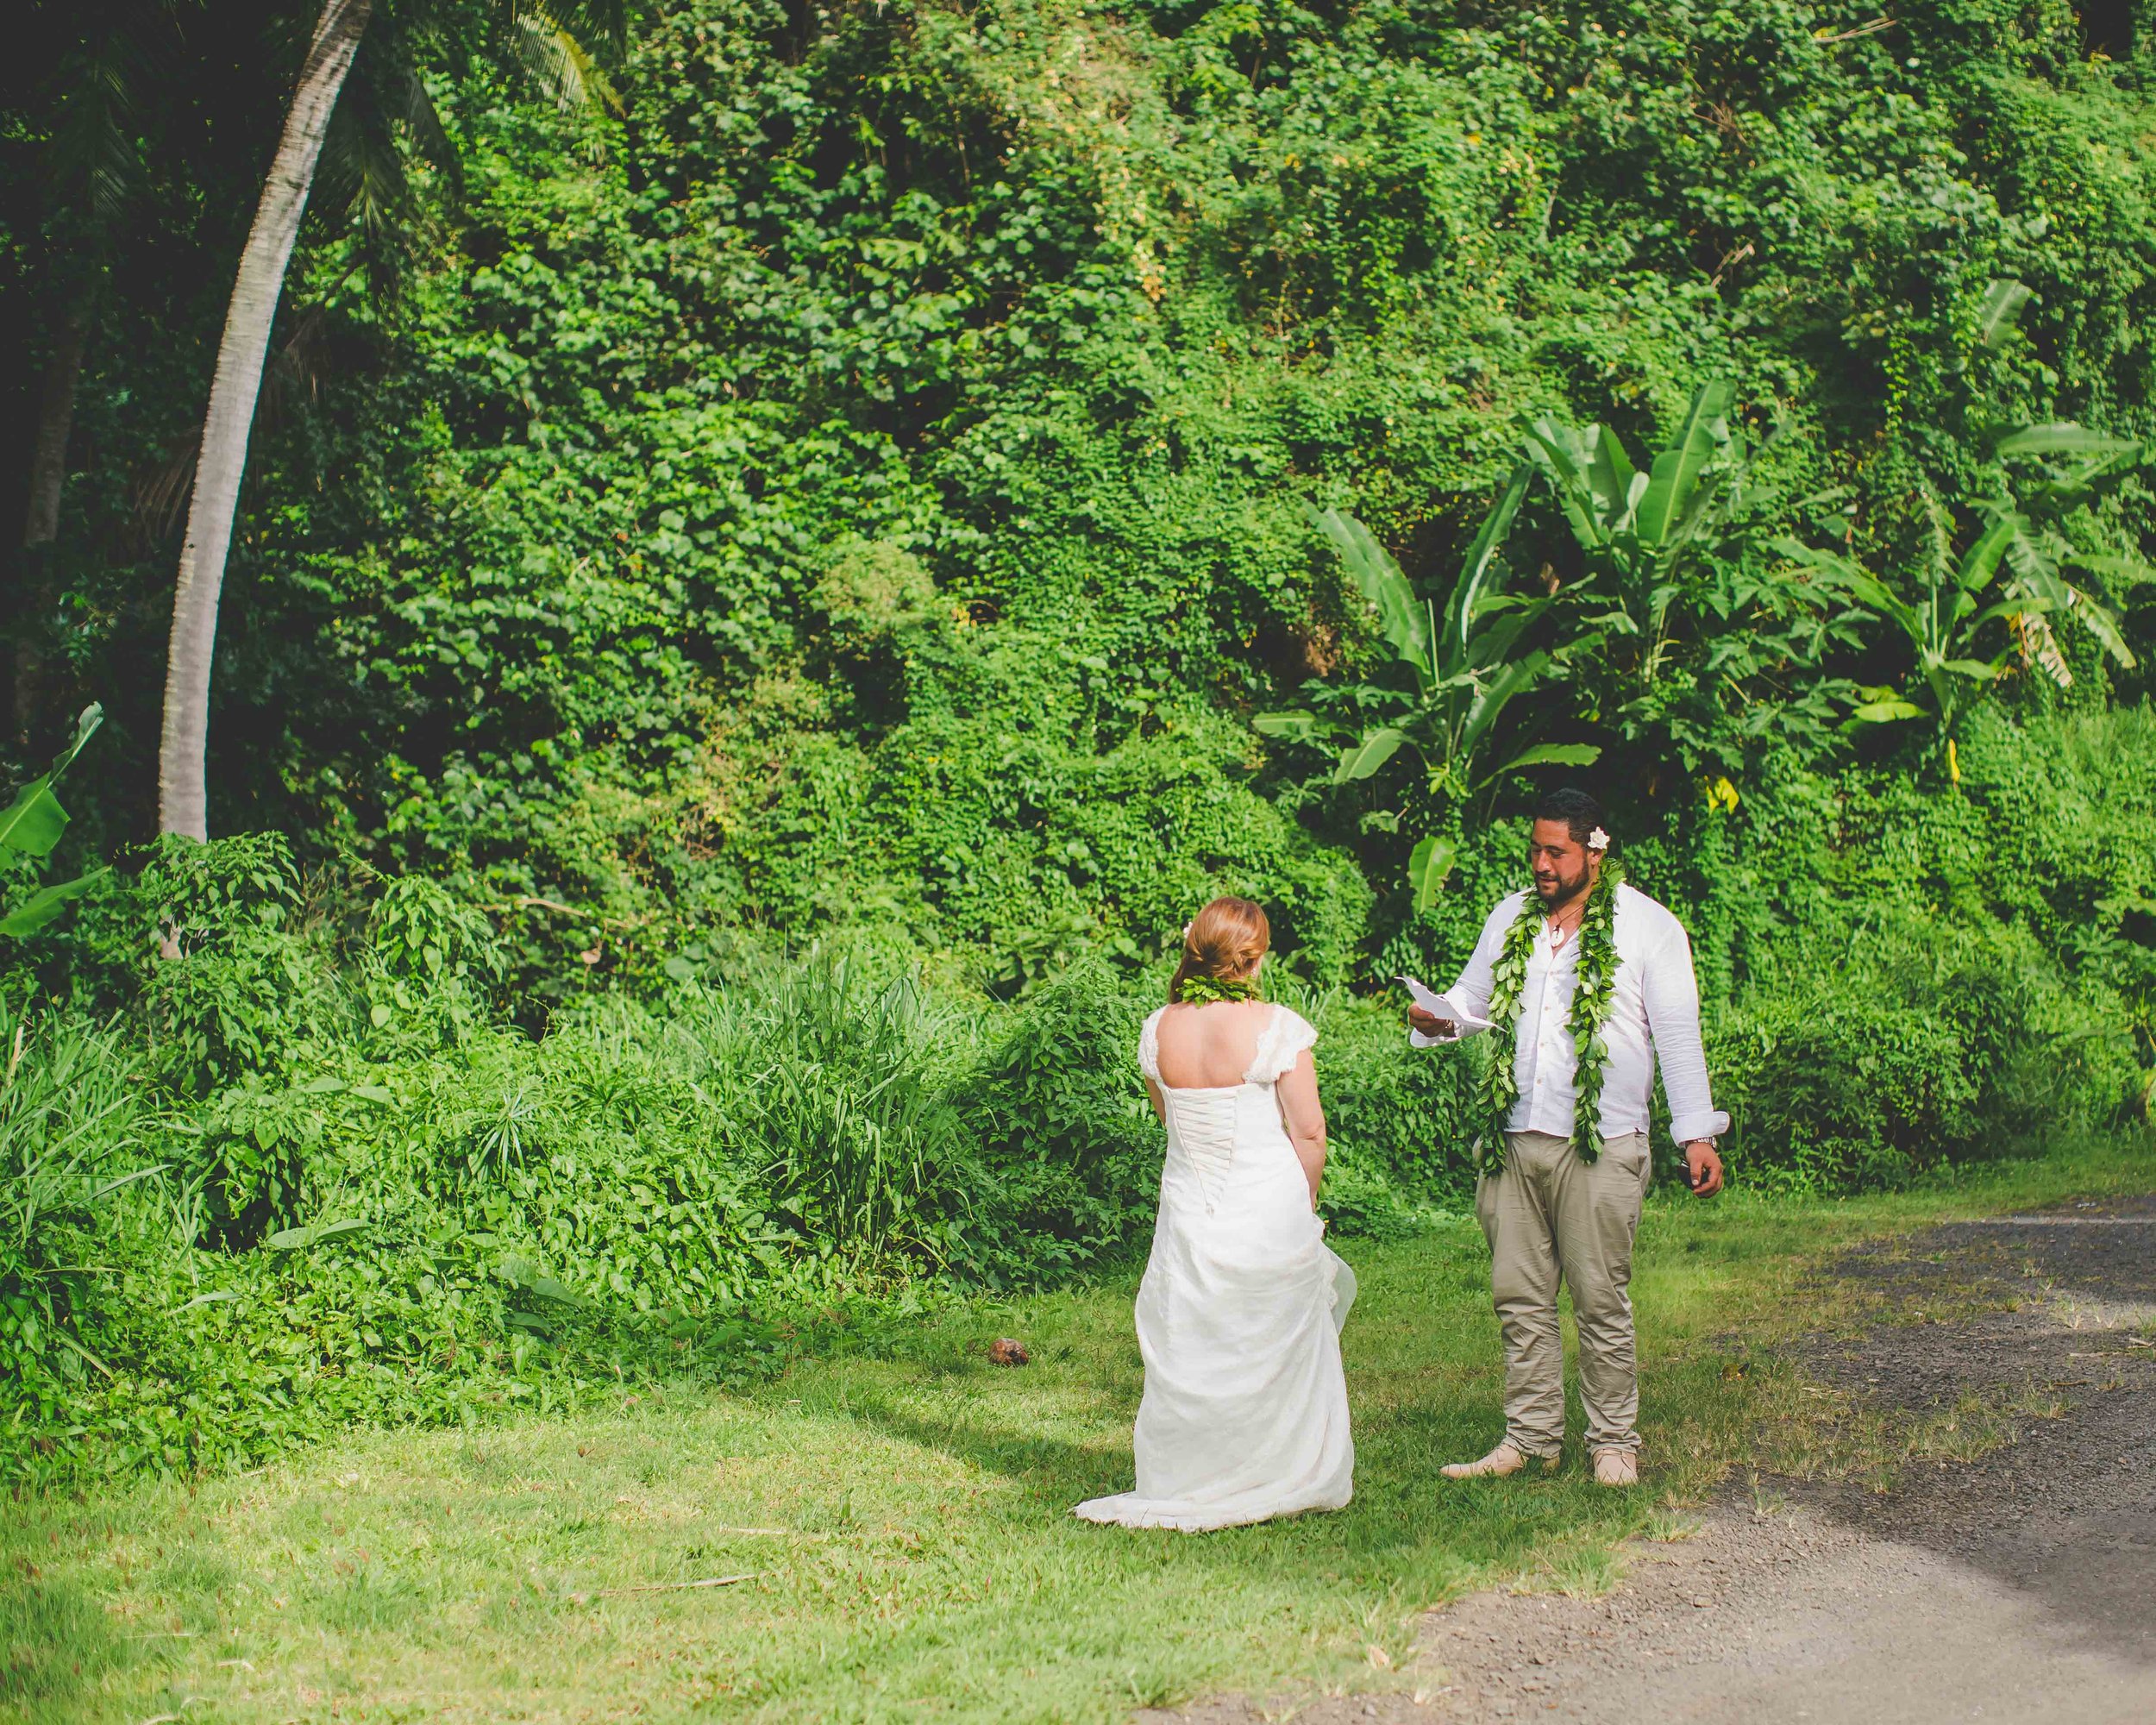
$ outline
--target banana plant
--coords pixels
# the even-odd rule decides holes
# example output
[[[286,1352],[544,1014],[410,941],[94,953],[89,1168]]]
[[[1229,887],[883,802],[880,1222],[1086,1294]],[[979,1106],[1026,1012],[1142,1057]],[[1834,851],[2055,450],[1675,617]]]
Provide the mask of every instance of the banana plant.
[[[2056,526],[2056,515],[2085,499],[2097,486],[2144,459],[2144,445],[2062,423],[2024,428],[2001,439],[1996,448],[2001,461],[2071,459],[2070,467],[2053,470],[2016,499],[2010,493],[1984,508],[1984,531],[1956,559],[1946,543],[1943,513],[1933,506],[1937,544],[1924,597],[1912,603],[1852,560],[1784,539],[1775,549],[1845,590],[1868,611],[1900,629],[1911,644],[1930,705],[1890,687],[1870,689],[1849,717],[1857,724],[1931,717],[1944,743],[1950,781],[1959,784],[1958,732],[1966,709],[2016,654],[2064,687],[2074,680],[2055,633],[2058,618],[2077,621],[2115,662],[2129,669],[2136,662],[2106,598],[2064,574],[2074,568],[2117,585],[2156,580],[2156,572],[2137,559],[2082,552]],[[1995,620],[2010,631],[2008,644],[1989,658],[1980,656],[1975,637]]]
[[[1668,648],[1670,612],[1682,589],[1677,570],[1683,553],[1742,501],[1745,455],[1741,437],[1729,418],[1735,387],[1727,379],[1714,379],[1696,390],[1672,441],[1654,456],[1646,473],[1637,470],[1615,431],[1598,423],[1578,429],[1544,415],[1526,426],[1527,455],[1549,482],[1594,578],[1609,581],[1615,607],[1595,621],[1613,634],[1639,637],[1645,644],[1638,663],[1641,681],[1652,681]]]
[[[2139,440],[2116,438],[2064,422],[2023,428],[1999,440],[1996,451],[2002,463],[2028,459],[2044,463],[2043,477],[2021,491],[2021,526],[2006,549],[2009,593],[2043,600],[2043,605],[2012,620],[2024,658],[2044,670],[2059,687],[2071,687],[2073,676],[2053,631],[2052,617],[2070,617],[2080,624],[2117,664],[2130,669],[2136,663],[2105,597],[2065,578],[2063,570],[2076,568],[2114,586],[2135,586],[2156,575],[2139,559],[2083,552],[2070,542],[2059,524],[2059,518],[2089,499],[2104,484],[2146,460],[2146,446]]]
[[[1405,706],[1390,722],[1365,727],[1307,710],[1262,715],[1254,723],[1262,734],[1292,741],[1341,744],[1331,782],[1340,786],[1369,779],[1405,748],[1420,756],[1429,791],[1449,808],[1512,769],[1543,763],[1585,764],[1601,752],[1590,745],[1539,743],[1518,751],[1486,774],[1477,770],[1509,705],[1543,678],[1558,656],[1547,649],[1518,650],[1527,630],[1551,605],[1553,599],[1503,592],[1498,552],[1532,477],[1532,468],[1520,462],[1471,544],[1445,601],[1419,596],[1396,562],[1357,518],[1335,509],[1312,512],[1313,524],[1338,553],[1352,581],[1376,611],[1383,638],[1413,679],[1413,692],[1403,699],[1386,690],[1355,690],[1360,705]],[[1432,905],[1456,860],[1457,844],[1449,837],[1431,835],[1416,844],[1407,874],[1417,909]]]
[[[52,853],[64,832],[69,818],[52,793],[52,785],[66,769],[103,721],[102,706],[93,704],[79,714],[74,736],[46,773],[25,786],[0,815],[0,866],[28,874]],[[67,903],[110,871],[99,869],[67,881],[47,885],[32,894],[0,918],[0,934],[21,938],[32,934],[51,921]]]
[[[1950,780],[1959,784],[1958,736],[1960,721],[1980,692],[1996,680],[2013,649],[2010,646],[1990,658],[1978,657],[1975,637],[1990,622],[2046,616],[2057,607],[2049,596],[2016,591],[1984,603],[2013,545],[2028,532],[2027,517],[2002,510],[1993,514],[1985,530],[1952,566],[1934,561],[1926,594],[1915,602],[1902,599],[1877,576],[1848,558],[1786,539],[1776,542],[1777,549],[1846,592],[1861,605],[1902,631],[1911,645],[1931,706],[1888,687],[1870,689],[1849,716],[1854,723],[1882,723],[1922,717],[1933,718],[1945,746]]]

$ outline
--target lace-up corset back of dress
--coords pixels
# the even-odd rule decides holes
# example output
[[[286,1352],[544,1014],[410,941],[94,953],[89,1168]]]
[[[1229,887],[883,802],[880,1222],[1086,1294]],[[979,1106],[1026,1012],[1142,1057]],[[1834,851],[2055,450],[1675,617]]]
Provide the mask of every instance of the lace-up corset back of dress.
[[[1166,1008],[1156,1012],[1146,1022],[1140,1040],[1140,1068],[1162,1092],[1169,1148],[1165,1175],[1172,1182],[1180,1173],[1194,1179],[1208,1211],[1214,1207],[1238,1157],[1276,1147],[1291,1151],[1273,1086],[1294,1066],[1302,1050],[1314,1044],[1315,1031],[1290,1009],[1275,1004],[1261,1030],[1253,1058],[1238,1084],[1177,1088],[1161,1077],[1157,1031]]]

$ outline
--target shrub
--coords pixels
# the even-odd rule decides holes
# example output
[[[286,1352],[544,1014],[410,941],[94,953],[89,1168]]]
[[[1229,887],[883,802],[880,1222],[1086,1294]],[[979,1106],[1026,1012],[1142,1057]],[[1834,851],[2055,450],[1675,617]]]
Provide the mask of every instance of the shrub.
[[[1732,1113],[1733,1130],[1722,1146],[1730,1180],[1754,1186],[1846,1191],[1897,1185],[1975,1135],[1979,1085],[1968,1070],[1952,1028],[1894,1000],[1834,999],[1823,993],[1778,996],[1730,1017],[1710,1040],[1708,1056],[1720,1102]]]
[[[284,1067],[298,1044],[340,1032],[343,1008],[328,968],[298,933],[299,883],[289,846],[279,834],[252,834],[204,844],[170,836],[160,841],[135,881],[130,906],[121,906],[121,924],[141,982],[139,1005],[157,1078],[182,1095],[204,1097],[248,1073],[273,1072]]]
[[[435,881],[416,875],[390,881],[383,888],[368,917],[361,976],[370,1026],[392,1048],[442,1039],[460,1040],[488,1018],[507,964],[499,942],[487,919]]]
[[[1763,1186],[1837,1192],[1898,1185],[1921,1170],[2003,1152],[2043,1129],[2100,1113],[2090,1061],[2102,1054],[2092,1044],[2085,1010],[2072,1012],[2055,975],[2011,938],[1979,939],[1943,930],[1913,930],[1888,923],[1876,925],[1855,957],[1754,993],[1710,1025],[1707,1051],[1719,1102],[1731,1113],[1733,1128],[1724,1146],[1731,1177]]]
[[[1407,1044],[1404,1002],[1390,995],[1363,1001],[1334,990],[1313,1002],[1309,1015],[1320,1033],[1315,1057],[1331,1138],[1345,1166],[1357,1170],[1357,1177],[1379,1178],[1420,1200],[1451,1202],[1463,1199],[1472,1189],[1470,1096],[1480,1047],[1418,1051]]]
[[[982,1195],[956,1267],[993,1287],[1050,1279],[1098,1264],[1142,1237],[1151,1219],[1162,1157],[1161,1138],[1136,1061],[1139,1027],[1153,1007],[1115,966],[1098,956],[1071,965],[1008,1012],[963,1085],[968,1128],[977,1144]]]

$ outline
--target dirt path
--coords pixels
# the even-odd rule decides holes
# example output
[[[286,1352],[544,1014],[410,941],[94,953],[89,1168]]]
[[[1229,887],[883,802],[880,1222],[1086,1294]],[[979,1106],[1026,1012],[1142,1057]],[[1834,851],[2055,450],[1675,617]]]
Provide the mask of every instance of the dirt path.
[[[1327,1698],[1293,1709],[1297,1720],[1541,1721],[1618,1725],[1714,1721],[1736,1725],[1936,1725],[1969,1720],[2023,1725],[2145,1725],[2156,1720],[2156,1350],[2143,1342],[2156,1322],[2156,1198],[1934,1229],[1909,1243],[1856,1254],[1835,1273],[1872,1279],[1896,1317],[1851,1344],[1819,1343],[1808,1362],[1816,1378],[1849,1389],[1870,1408],[1915,1414],[1955,1407],[1971,1393],[2042,1413],[2013,1420],[2015,1440],[1975,1461],[1914,1464],[1883,1493],[1859,1483],[1821,1489],[1768,1481],[1708,1510],[1695,1538],[1634,1547],[1624,1584],[1601,1600],[1482,1593],[1429,1615],[1423,1635],[1427,1697]],[[1218,1702],[1179,1716],[1210,1725],[1288,1714]]]

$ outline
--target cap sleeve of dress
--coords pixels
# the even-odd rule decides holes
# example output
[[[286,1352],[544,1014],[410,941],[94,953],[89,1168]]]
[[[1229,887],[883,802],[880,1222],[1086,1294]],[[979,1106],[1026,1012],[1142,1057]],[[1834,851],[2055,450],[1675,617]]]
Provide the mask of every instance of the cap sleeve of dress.
[[[1142,1073],[1156,1085],[1161,1083],[1157,1038],[1158,1026],[1166,1008],[1157,1008],[1144,1020],[1138,1043],[1138,1059]]]
[[[1272,1084],[1292,1070],[1303,1051],[1314,1046],[1319,1036],[1314,1027],[1285,1005],[1275,1007],[1272,1020],[1261,1037],[1254,1063],[1246,1075],[1246,1082]]]

